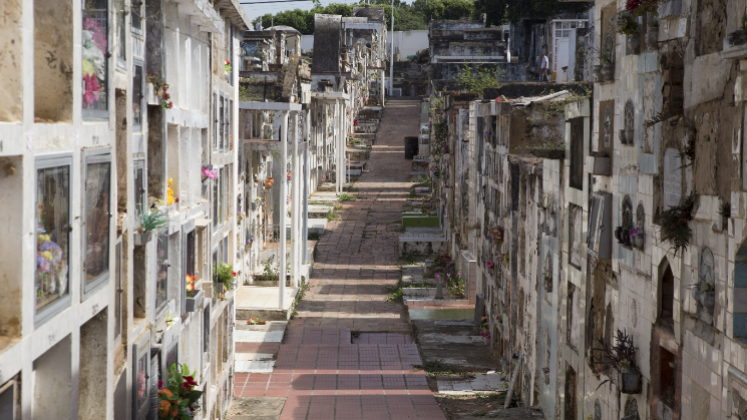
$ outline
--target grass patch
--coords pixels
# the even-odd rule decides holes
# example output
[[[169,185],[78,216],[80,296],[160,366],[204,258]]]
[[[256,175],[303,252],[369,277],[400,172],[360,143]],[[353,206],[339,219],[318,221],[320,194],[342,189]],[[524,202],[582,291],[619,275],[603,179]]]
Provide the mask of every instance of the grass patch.
[[[353,202],[357,200],[357,197],[353,195],[345,193],[342,193],[338,198],[338,202]]]
[[[410,187],[409,198],[415,198],[416,196],[415,187],[413,186]]]
[[[385,286],[383,291],[387,294],[386,301],[390,302],[394,302],[403,303],[403,293],[402,289],[403,285],[401,278],[395,286]]]
[[[423,283],[412,283],[405,286],[403,287],[408,288],[435,288],[438,286],[435,284],[425,282],[421,282]]]
[[[337,212],[335,207],[333,210],[328,213],[327,213],[326,217],[327,221],[334,221],[339,220],[341,216],[337,213]]]
[[[406,254],[398,258],[403,262],[399,266],[411,265],[415,264],[419,259],[421,256],[418,254],[413,254]]]
[[[413,365],[413,372],[420,370],[423,370],[427,376],[431,377],[442,376],[452,376],[457,375],[465,377],[465,376],[469,376],[468,372],[461,371],[456,369],[452,366],[443,362],[443,358],[434,360],[425,361],[423,365]]]
[[[506,394],[505,392],[497,392],[493,393],[477,393],[475,394],[479,399],[487,401],[497,401],[501,403],[505,402]]]
[[[302,283],[297,295],[293,303],[292,308],[291,319],[298,315],[297,307],[301,300],[303,300],[307,291],[311,288],[311,285],[307,282]]]

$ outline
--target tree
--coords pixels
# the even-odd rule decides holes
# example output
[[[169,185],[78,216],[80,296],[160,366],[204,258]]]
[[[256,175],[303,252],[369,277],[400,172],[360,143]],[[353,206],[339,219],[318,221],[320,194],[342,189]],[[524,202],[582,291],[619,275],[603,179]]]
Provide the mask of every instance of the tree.
[[[309,12],[301,9],[294,9],[280,12],[274,15],[268,14],[261,16],[263,27],[269,27],[271,23],[277,26],[284,25],[296,29],[303,34],[309,34],[308,17]],[[260,18],[258,17],[252,22],[254,23],[258,22]]]
[[[352,16],[353,6],[364,6],[363,2],[358,5],[352,5],[340,3],[332,3],[326,6],[315,5],[310,11],[297,9],[280,12],[274,15],[266,14],[261,17],[264,27],[269,27],[271,21],[275,25],[283,25],[293,27],[304,35],[310,35],[314,33],[314,15],[319,14],[329,14],[347,17]],[[394,31],[420,30],[427,29],[422,11],[401,0],[395,0],[394,20],[395,22]],[[384,0],[373,0],[370,4],[374,7],[384,7],[384,16],[387,28],[391,28],[391,2]],[[467,0],[446,0],[451,1],[467,2]],[[258,17],[252,23],[258,22],[260,18]]]
[[[475,0],[475,9],[474,16],[478,18],[480,14],[485,13],[487,18],[487,24],[496,26],[508,23],[515,23],[524,18],[532,18],[545,19],[560,15],[567,12],[573,14],[586,12],[589,7],[589,3],[567,2],[562,2],[555,0],[510,1],[506,0]]]
[[[310,35],[314,33],[314,16],[317,14],[332,14],[346,16],[351,16],[353,6],[347,4],[337,3],[332,3],[326,6],[314,6],[311,10],[295,9],[280,12],[274,15],[268,14],[261,16],[262,23],[265,28],[269,27],[271,22],[276,26],[282,25],[291,27],[297,30],[304,35]],[[253,24],[259,21],[260,16],[252,21]]]
[[[423,8],[426,21],[430,21],[432,19],[439,19],[457,20],[463,17],[471,17],[475,11],[475,3],[468,0],[429,0]]]

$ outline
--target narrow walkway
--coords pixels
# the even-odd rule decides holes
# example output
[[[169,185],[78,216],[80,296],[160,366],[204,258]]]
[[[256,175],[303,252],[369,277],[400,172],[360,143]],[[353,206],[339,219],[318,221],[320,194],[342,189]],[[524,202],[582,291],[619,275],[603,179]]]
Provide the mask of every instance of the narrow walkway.
[[[290,324],[272,374],[236,374],[235,397],[287,397],[280,419],[340,419],[417,419],[440,420],[445,418],[429,388],[423,371],[413,372],[413,365],[422,364],[417,348],[410,338],[407,319],[399,303],[385,302],[385,287],[395,285],[400,277],[397,249],[401,215],[411,184],[408,180],[410,161],[404,159],[403,136],[417,135],[419,126],[419,101],[388,101],[366,171],[355,185],[357,201],[344,203],[340,219],[329,224],[317,247],[317,258],[311,278],[312,287],[298,308],[298,315]]]

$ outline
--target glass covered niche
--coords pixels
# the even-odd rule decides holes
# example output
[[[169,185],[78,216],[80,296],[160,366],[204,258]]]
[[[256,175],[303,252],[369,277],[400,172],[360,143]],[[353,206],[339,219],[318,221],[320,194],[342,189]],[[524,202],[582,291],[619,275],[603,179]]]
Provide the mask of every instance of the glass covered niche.
[[[37,161],[36,184],[36,237],[37,251],[35,280],[36,310],[37,316],[43,312],[54,311],[56,304],[60,304],[69,299],[69,242],[71,228],[70,223],[70,172],[72,160],[70,156],[41,160]]]
[[[89,291],[99,283],[106,280],[109,274],[110,235],[110,202],[111,170],[110,153],[86,156],[85,176],[84,209],[85,224],[84,241],[84,286],[85,292]]]

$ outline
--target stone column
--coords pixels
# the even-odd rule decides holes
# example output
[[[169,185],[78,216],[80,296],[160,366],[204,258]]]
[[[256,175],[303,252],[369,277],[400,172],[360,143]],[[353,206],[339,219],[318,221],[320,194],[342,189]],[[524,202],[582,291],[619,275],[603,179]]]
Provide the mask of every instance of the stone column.
[[[293,287],[298,287],[299,271],[300,266],[299,261],[300,256],[298,250],[300,228],[299,224],[300,220],[299,214],[300,204],[298,188],[300,176],[300,172],[298,168],[299,159],[298,158],[298,142],[299,138],[298,121],[298,112],[294,112],[292,118],[293,130],[292,143],[293,141],[292,152],[291,174],[292,172],[291,189],[292,210],[291,229],[291,253],[292,257],[291,274],[292,283]]]
[[[287,191],[287,181],[282,179],[283,173],[287,170],[288,138],[288,111],[281,111],[281,140],[280,138],[281,147],[280,154],[281,178],[278,183],[280,187],[279,202],[279,293],[279,307],[281,311],[284,309],[285,297],[286,267],[287,263],[286,252],[286,247],[287,241],[285,232],[287,224],[287,205],[286,201]]]
[[[344,162],[341,157],[344,156],[344,143],[342,143],[342,130],[344,117],[342,114],[342,100],[335,99],[335,138],[336,162],[336,192],[338,195],[342,193],[342,189],[344,178]]]
[[[304,135],[304,139],[306,142],[306,148],[303,153],[303,209],[302,244],[302,263],[306,263],[310,260],[307,252],[308,246],[308,206],[310,175],[310,153],[309,148],[311,143],[310,140],[310,113],[307,112],[304,126],[305,130]]]

